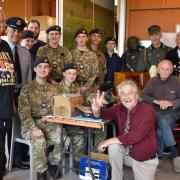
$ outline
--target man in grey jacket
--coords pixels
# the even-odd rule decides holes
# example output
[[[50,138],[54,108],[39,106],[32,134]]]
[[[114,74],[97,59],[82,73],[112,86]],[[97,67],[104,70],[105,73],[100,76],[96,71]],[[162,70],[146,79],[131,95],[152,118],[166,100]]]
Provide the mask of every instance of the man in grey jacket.
[[[166,146],[170,150],[171,156],[173,163],[174,169],[176,172],[180,172],[180,157],[179,157],[175,146],[176,142],[173,135],[171,127],[172,128],[176,123],[176,122],[180,117],[180,79],[171,75],[173,71],[173,66],[171,61],[167,60],[163,60],[159,62],[158,67],[158,76],[155,77],[149,80],[147,84],[142,92],[141,96],[143,100],[144,101],[154,105],[154,107],[156,111],[157,129],[158,151],[158,155],[159,159],[163,159],[163,151]]]

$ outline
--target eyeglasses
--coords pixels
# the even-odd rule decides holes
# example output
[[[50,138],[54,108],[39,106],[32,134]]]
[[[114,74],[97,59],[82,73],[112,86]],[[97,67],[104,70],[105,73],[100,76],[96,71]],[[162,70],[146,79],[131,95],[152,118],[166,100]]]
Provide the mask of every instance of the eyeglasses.
[[[131,96],[135,94],[135,91],[129,91],[128,93],[122,92],[120,93],[120,97],[122,97]]]

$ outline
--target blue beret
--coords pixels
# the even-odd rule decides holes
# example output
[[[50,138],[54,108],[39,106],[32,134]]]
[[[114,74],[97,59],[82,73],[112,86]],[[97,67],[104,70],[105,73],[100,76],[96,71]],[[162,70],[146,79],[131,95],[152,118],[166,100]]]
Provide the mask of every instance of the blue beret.
[[[57,25],[53,25],[49,27],[46,29],[46,34],[47,34],[51,31],[56,31],[61,32],[61,27]]]
[[[77,69],[77,65],[74,63],[67,63],[69,64],[65,64],[63,71],[63,72],[69,69]]]
[[[36,59],[34,63],[34,67],[35,67],[41,63],[46,63],[50,65],[50,63],[48,57],[36,57]]]
[[[88,33],[86,29],[82,28],[81,28],[77,30],[74,35],[74,39],[80,34],[84,34],[88,35]]]
[[[98,28],[96,28],[92,29],[89,33],[89,35],[94,34],[94,33],[102,35],[102,31]]]
[[[23,31],[27,24],[26,23],[22,18],[18,17],[11,17],[7,19],[6,22],[6,23],[8,27],[22,31]]]

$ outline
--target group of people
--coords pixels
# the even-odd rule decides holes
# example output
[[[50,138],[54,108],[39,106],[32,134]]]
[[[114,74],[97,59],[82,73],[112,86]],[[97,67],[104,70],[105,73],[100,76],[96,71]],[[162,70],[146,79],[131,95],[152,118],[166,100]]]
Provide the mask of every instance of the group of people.
[[[158,159],[163,159],[163,152],[165,148],[169,148],[175,172],[180,172],[180,158],[175,146],[176,143],[171,129],[180,117],[180,82],[179,75],[180,69],[179,52],[180,46],[179,39],[180,35],[178,32],[176,40],[177,47],[173,49],[164,45],[160,40],[162,36],[160,25],[153,25],[148,28],[148,32],[152,43],[150,47],[146,48],[140,46],[139,39],[135,36],[129,37],[127,43],[128,48],[124,53],[121,58],[113,51],[116,46],[116,41],[114,37],[108,37],[105,42],[107,50],[105,54],[99,49],[99,43],[101,42],[103,33],[99,28],[94,28],[88,33],[86,29],[82,28],[78,29],[73,36],[76,43],[76,47],[73,51],[59,45],[61,34],[61,27],[57,25],[50,26],[46,30],[48,43],[39,40],[40,24],[37,20],[32,20],[27,23],[21,18],[17,17],[11,17],[6,20],[6,31],[5,28],[5,16],[2,9],[0,9],[0,35],[3,35],[5,31],[8,38],[7,42],[0,38],[0,93],[1,97],[0,108],[0,180],[3,179],[6,170],[5,141],[5,135],[11,130],[12,118],[15,113],[15,118],[21,119],[21,131],[23,138],[31,141],[33,145],[35,164],[38,180],[47,180],[47,171],[53,177],[61,160],[60,157],[60,146],[61,126],[46,122],[43,117],[53,113],[53,105],[52,100],[53,96],[60,94],[81,94],[84,98],[84,104],[91,106],[94,117],[116,121],[118,136],[105,140],[105,134],[100,131],[96,131],[97,140],[95,144],[100,152],[105,151],[107,147],[109,158],[112,168],[112,180],[119,180],[123,179],[123,164],[132,167],[135,179],[138,180],[144,179],[153,180],[158,164]],[[105,82],[114,82],[114,73],[119,71],[148,71],[156,76],[149,80],[145,88],[140,93],[135,82],[130,80],[122,82],[117,88],[118,95],[121,102],[109,108],[103,107],[105,101],[104,92],[100,92],[101,85]],[[85,133],[83,128],[75,129],[69,126],[64,137],[65,148],[69,148],[69,133],[72,137],[75,152],[85,153]],[[52,150],[47,153],[47,148],[53,144]],[[89,38],[91,43],[89,48],[87,45]],[[80,160],[75,155],[75,161]]]

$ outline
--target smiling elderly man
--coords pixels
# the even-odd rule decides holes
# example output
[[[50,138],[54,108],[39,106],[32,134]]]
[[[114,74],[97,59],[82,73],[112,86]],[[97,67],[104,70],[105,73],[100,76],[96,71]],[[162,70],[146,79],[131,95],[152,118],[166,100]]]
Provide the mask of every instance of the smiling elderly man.
[[[112,168],[112,180],[123,180],[123,164],[132,167],[133,172],[134,174],[135,180],[140,180],[144,179],[149,180],[154,180],[155,173],[158,163],[158,159],[156,153],[156,147],[155,124],[155,112],[153,107],[143,102],[139,102],[139,97],[137,85],[132,81],[128,80],[121,83],[117,88],[121,101],[121,103],[107,109],[102,109],[104,94],[100,95],[98,91],[97,96],[94,100],[93,98],[92,109],[93,113],[95,117],[100,117],[104,119],[110,119],[116,122],[118,130],[118,136],[106,140],[101,142],[98,147],[99,151],[104,151],[108,146],[108,152],[109,158]]]
[[[173,71],[173,65],[171,61],[167,60],[162,60],[158,65],[158,73],[159,75],[149,80],[144,89],[142,92],[142,100],[151,104],[155,107],[156,113],[157,124],[158,128],[157,129],[158,151],[158,155],[159,159],[163,159],[163,151],[165,147],[168,147],[171,153],[171,158],[173,162],[174,170],[178,172],[180,172],[180,157],[179,157],[175,146],[176,144],[171,128],[176,124],[176,120],[180,118],[180,79],[177,77],[171,75]]]

